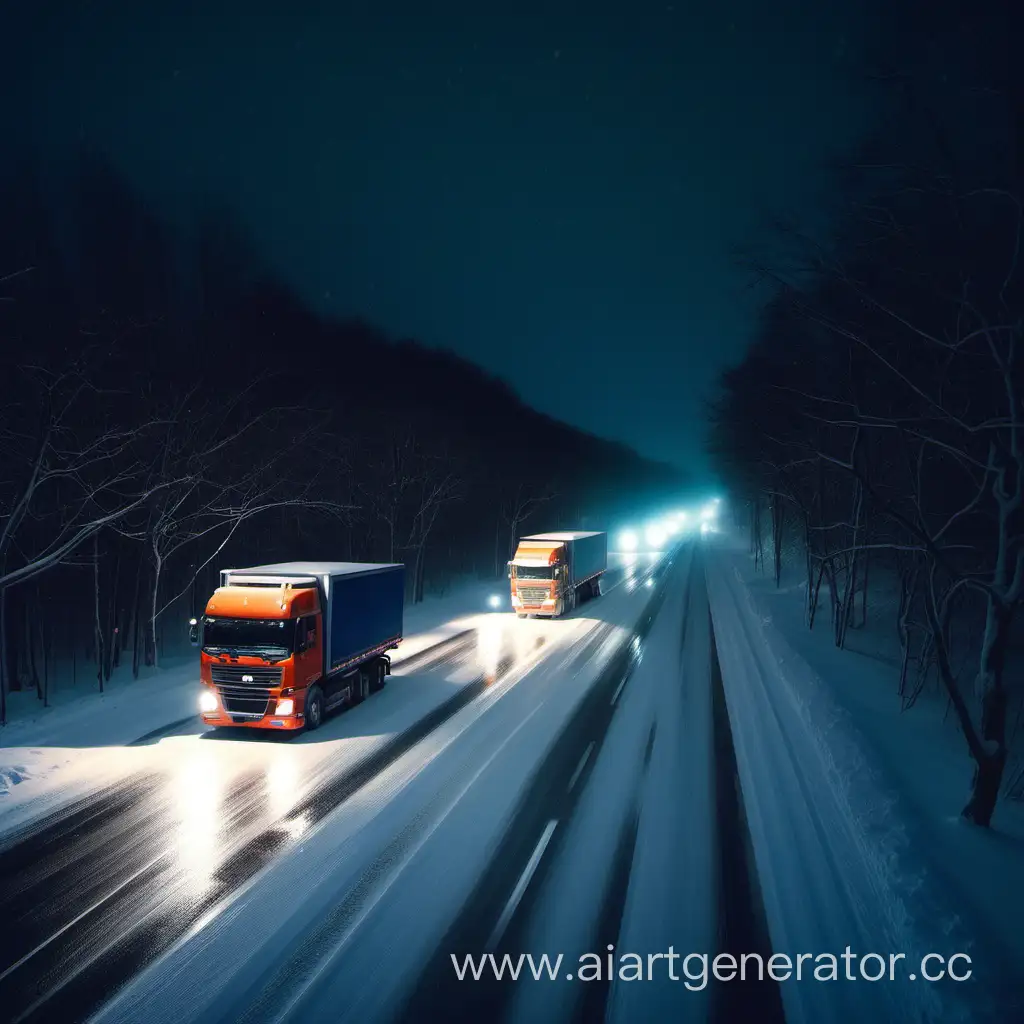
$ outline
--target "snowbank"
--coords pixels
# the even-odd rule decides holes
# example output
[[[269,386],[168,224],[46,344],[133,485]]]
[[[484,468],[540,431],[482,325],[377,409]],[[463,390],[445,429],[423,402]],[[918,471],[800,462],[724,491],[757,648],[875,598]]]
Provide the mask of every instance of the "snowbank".
[[[841,953],[847,945],[855,952],[904,953],[911,964],[927,952],[968,952],[976,968],[971,985],[905,983],[851,984],[839,1000],[833,985],[788,981],[781,988],[788,1020],[816,1022],[876,1020],[1003,1020],[1013,1018],[1010,965],[978,923],[966,919],[943,862],[944,851],[932,849],[917,826],[913,808],[875,755],[872,743],[838,701],[835,692],[790,645],[754,601],[744,581],[743,560],[723,554],[709,562],[708,578],[716,640],[748,819],[774,950],[794,954],[807,951]],[[869,685],[862,663],[859,684]],[[964,865],[960,871],[972,874],[977,865]]]

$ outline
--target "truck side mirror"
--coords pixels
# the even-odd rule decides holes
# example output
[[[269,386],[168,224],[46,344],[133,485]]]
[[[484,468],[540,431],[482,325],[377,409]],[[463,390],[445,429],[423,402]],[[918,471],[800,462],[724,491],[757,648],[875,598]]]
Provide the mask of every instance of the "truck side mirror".
[[[189,625],[189,639],[192,646],[198,646],[199,642],[199,627],[196,618],[191,618]]]

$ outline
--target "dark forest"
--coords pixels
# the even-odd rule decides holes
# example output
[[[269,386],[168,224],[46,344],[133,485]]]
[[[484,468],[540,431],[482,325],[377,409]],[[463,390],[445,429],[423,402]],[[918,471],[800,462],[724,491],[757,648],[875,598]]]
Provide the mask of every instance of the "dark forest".
[[[872,78],[881,114],[873,132],[836,172],[837,211],[832,232],[823,239],[786,224],[771,258],[747,254],[753,272],[772,289],[753,344],[743,362],[727,373],[713,415],[714,446],[724,472],[747,503],[754,556],[767,559],[778,583],[786,556],[795,558],[805,574],[808,626],[826,613],[838,647],[867,617],[872,573],[886,590],[895,579],[899,603],[880,612],[891,616],[903,649],[898,691],[909,708],[926,685],[939,687],[959,723],[977,773],[965,816],[989,823],[1006,768],[1012,697],[1021,696],[1006,672],[1008,651],[1021,643],[1017,613],[1024,596],[1024,451],[1022,440],[1024,270],[1021,248],[1024,225],[1024,88],[1005,21],[983,5],[969,18],[934,23],[926,45],[904,48],[902,64],[880,62]],[[830,600],[827,612],[817,610],[823,583]]]
[[[460,579],[502,575],[520,528],[602,527],[638,503],[665,500],[680,491],[679,470],[645,460],[623,445],[592,436],[530,409],[504,384],[453,354],[386,337],[364,321],[330,322],[312,312],[265,269],[255,248],[229,215],[197,203],[191,231],[161,223],[100,158],[82,152],[58,204],[41,192],[40,173],[12,182],[4,194],[2,329],[8,370],[3,376],[3,529],[0,547],[4,692],[32,687],[44,702],[60,671],[104,685],[114,667],[128,660],[135,674],[187,639],[187,623],[226,565],[308,558],[405,562],[410,602]]]

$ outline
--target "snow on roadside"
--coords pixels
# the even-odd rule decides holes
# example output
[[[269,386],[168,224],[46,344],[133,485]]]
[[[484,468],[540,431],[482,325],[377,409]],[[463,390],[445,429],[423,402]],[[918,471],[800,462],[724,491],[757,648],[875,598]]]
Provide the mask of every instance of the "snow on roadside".
[[[869,748],[826,685],[758,612],[735,560],[722,555],[709,561],[708,580],[718,651],[752,841],[774,949],[792,956],[804,951],[841,953],[847,945],[856,953],[906,953],[909,974],[926,952],[967,952],[975,963],[974,985],[911,983],[851,984],[838,1000],[833,986],[812,981],[788,981],[780,986],[788,1020],[814,1022],[876,1020],[1006,1020],[1005,985],[1012,976],[983,936],[973,933],[959,916],[956,901],[929,866],[927,852],[908,843],[906,806],[869,757]]]
[[[0,832],[20,827],[28,820],[128,772],[145,753],[129,747],[141,739],[195,718],[199,655],[195,654],[167,659],[160,670],[146,669],[133,681],[128,665],[114,672],[103,693],[70,688],[56,691],[53,707],[44,708],[33,693],[9,694],[14,719],[0,729]],[[505,594],[497,581],[471,581],[405,610],[404,627],[407,639],[395,654],[394,663],[397,668],[404,659],[471,626],[473,617],[489,610],[488,599],[493,593]]]
[[[781,664],[804,663],[805,699],[809,705],[829,700],[842,710],[832,712],[858,751],[877,786],[887,788],[892,832],[899,833],[899,847],[928,865],[929,875],[956,908],[962,930],[987,949],[981,970],[995,978],[1007,963],[1019,964],[1024,956],[1024,937],[1019,926],[1024,914],[1024,890],[1018,882],[1024,865],[1024,814],[1019,806],[1003,801],[997,808],[992,830],[978,829],[959,819],[972,769],[965,742],[952,716],[945,717],[944,701],[922,697],[910,711],[903,712],[897,690],[898,667],[895,658],[880,660],[892,625],[876,612],[885,593],[875,597],[868,629],[851,634],[847,651],[835,648],[828,629],[808,631],[803,622],[803,593],[781,591],[752,572],[748,558],[733,558],[733,571],[743,579],[752,613],[760,620],[763,634]],[[1002,975],[1005,985],[1013,975],[1008,969]],[[1023,999],[1019,992],[1006,994],[1006,998]]]

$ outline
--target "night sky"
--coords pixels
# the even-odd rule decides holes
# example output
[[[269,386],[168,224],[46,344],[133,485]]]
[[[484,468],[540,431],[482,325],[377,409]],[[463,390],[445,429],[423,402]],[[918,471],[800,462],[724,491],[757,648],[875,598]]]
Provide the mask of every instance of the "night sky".
[[[734,254],[764,233],[777,213],[813,216],[828,182],[822,166],[857,135],[862,111],[853,78],[860,25],[847,4],[803,2],[542,3],[538,4],[349,2],[267,4],[152,0],[35,4],[9,6],[6,36],[18,56],[18,114],[51,167],[59,169],[64,148],[81,139],[101,151],[169,217],[185,219],[195,194],[230,204],[274,268],[321,310],[365,316],[389,331],[450,348],[508,379],[529,403],[589,430],[630,443],[647,455],[701,468],[703,403],[722,367],[742,353],[757,304]]]

